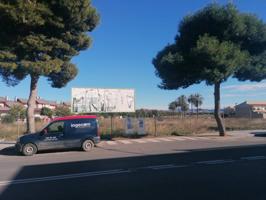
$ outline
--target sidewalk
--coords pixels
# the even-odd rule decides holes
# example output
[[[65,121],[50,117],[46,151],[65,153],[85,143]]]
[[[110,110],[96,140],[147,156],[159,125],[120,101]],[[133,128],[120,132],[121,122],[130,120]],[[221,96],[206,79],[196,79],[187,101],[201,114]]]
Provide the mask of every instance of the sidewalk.
[[[220,137],[218,132],[203,133],[201,134],[185,136],[160,136],[156,137],[148,136],[150,137],[132,138],[115,138],[112,140],[101,140],[105,143],[111,145],[120,144],[120,143],[124,144],[139,143],[155,142],[164,141],[183,141],[183,142],[200,139],[219,139],[223,140],[232,139],[250,138],[255,136],[262,137],[266,137],[266,130],[246,130],[242,131],[228,131],[226,136],[224,137]],[[17,142],[13,141],[10,141],[0,140],[0,150],[9,147],[13,146]]]
[[[266,137],[266,130],[240,130],[236,131],[227,131],[226,133],[226,137],[239,137],[237,138],[246,137],[254,137],[254,135],[258,136],[259,135],[263,135],[261,136],[265,135]],[[198,134],[197,133],[196,138],[197,136],[202,137],[200,136],[205,137],[220,137],[218,132],[210,132],[208,133],[204,133]]]

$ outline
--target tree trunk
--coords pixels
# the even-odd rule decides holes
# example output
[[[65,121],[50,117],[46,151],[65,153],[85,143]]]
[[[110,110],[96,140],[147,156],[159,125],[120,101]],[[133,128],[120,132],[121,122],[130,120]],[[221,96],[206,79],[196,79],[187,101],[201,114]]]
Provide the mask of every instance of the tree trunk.
[[[199,106],[197,106],[197,120],[198,118],[199,110]]]
[[[220,83],[216,83],[214,87],[215,87],[214,89],[215,103],[215,107],[214,114],[217,124],[220,136],[225,136],[226,133],[224,125],[221,117],[220,110]]]
[[[37,90],[37,86],[39,78],[39,76],[37,75],[31,75],[30,93],[27,104],[28,105],[27,110],[27,133],[34,133],[35,131],[35,124],[34,111],[36,106]]]

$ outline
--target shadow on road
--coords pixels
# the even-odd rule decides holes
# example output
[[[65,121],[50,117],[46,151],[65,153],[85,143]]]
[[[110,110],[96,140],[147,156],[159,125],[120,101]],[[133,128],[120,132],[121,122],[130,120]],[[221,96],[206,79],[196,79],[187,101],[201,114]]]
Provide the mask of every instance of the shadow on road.
[[[241,157],[254,156],[266,156],[266,145],[253,145],[251,146],[234,147],[198,150],[192,150],[181,153],[177,153],[158,155],[139,156],[131,157],[93,160],[59,163],[40,164],[24,166],[23,165],[11,181],[7,182],[0,180],[0,199],[6,200],[13,199],[36,199],[40,200],[45,199],[112,199],[116,200],[123,199],[154,199],[249,199],[266,199],[265,185],[266,183],[266,170],[265,161],[253,161],[241,160]],[[200,165],[196,163],[200,161],[219,160],[226,159],[234,160],[237,162],[217,165]],[[151,166],[163,166],[169,165],[188,166],[174,169],[154,170],[149,169]],[[38,154],[37,154],[31,158],[38,161]],[[3,151],[14,151],[10,148]]]
[[[251,134],[252,134],[256,137],[266,137],[266,130],[265,132],[263,131],[264,132],[261,131],[259,132],[251,132]]]
[[[7,147],[1,150],[0,151],[0,155],[11,156],[18,156],[19,154],[16,150],[14,146],[10,147]]]
[[[2,149],[1,151],[0,149],[0,155],[9,156],[22,156],[22,154],[16,151],[15,147],[13,146],[9,147],[7,147]],[[62,152],[79,152],[82,150],[74,148],[76,149],[71,149],[49,150],[42,151],[38,152],[38,154],[36,155],[41,154],[51,153]]]

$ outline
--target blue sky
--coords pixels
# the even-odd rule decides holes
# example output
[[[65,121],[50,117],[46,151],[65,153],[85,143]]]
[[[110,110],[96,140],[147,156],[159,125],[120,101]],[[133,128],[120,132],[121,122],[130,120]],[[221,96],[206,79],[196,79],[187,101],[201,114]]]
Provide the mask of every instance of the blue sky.
[[[155,71],[151,61],[162,48],[169,43],[172,43],[177,32],[177,28],[180,21],[185,15],[190,14],[205,6],[209,3],[214,2],[213,0],[92,0],[93,5],[97,8],[101,16],[101,21],[99,26],[90,34],[93,40],[93,44],[90,49],[82,52],[72,60],[79,67],[79,73],[77,77],[64,88],[60,89],[51,88],[47,81],[42,78],[39,83],[39,88],[38,93],[40,97],[52,100],[63,101],[70,101],[72,87],[127,88],[134,88],[136,92],[136,108],[146,108],[167,109],[169,102],[175,100],[178,96],[183,94],[188,95],[194,93],[201,93],[205,98],[203,107],[208,108],[213,108],[213,87],[207,87],[204,83],[192,86],[186,89],[174,90],[162,90],[157,87],[161,80],[155,76]],[[230,78],[227,82],[222,84],[222,107],[235,104],[247,100],[266,100],[266,81],[259,83],[239,82]],[[241,11],[253,13],[266,21],[266,4],[265,0],[234,0],[234,2]],[[0,84],[1,91],[0,96],[19,97],[27,98],[29,93],[29,79],[27,78],[15,87],[7,87],[2,81]],[[216,0],[216,2],[224,4],[229,1]]]

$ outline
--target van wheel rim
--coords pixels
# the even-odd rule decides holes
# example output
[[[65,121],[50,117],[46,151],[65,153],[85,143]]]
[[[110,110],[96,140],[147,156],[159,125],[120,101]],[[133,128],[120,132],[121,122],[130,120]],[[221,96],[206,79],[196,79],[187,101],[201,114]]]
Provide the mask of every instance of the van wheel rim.
[[[88,141],[85,145],[86,150],[87,149],[90,149],[91,147],[90,141],[89,143]]]

